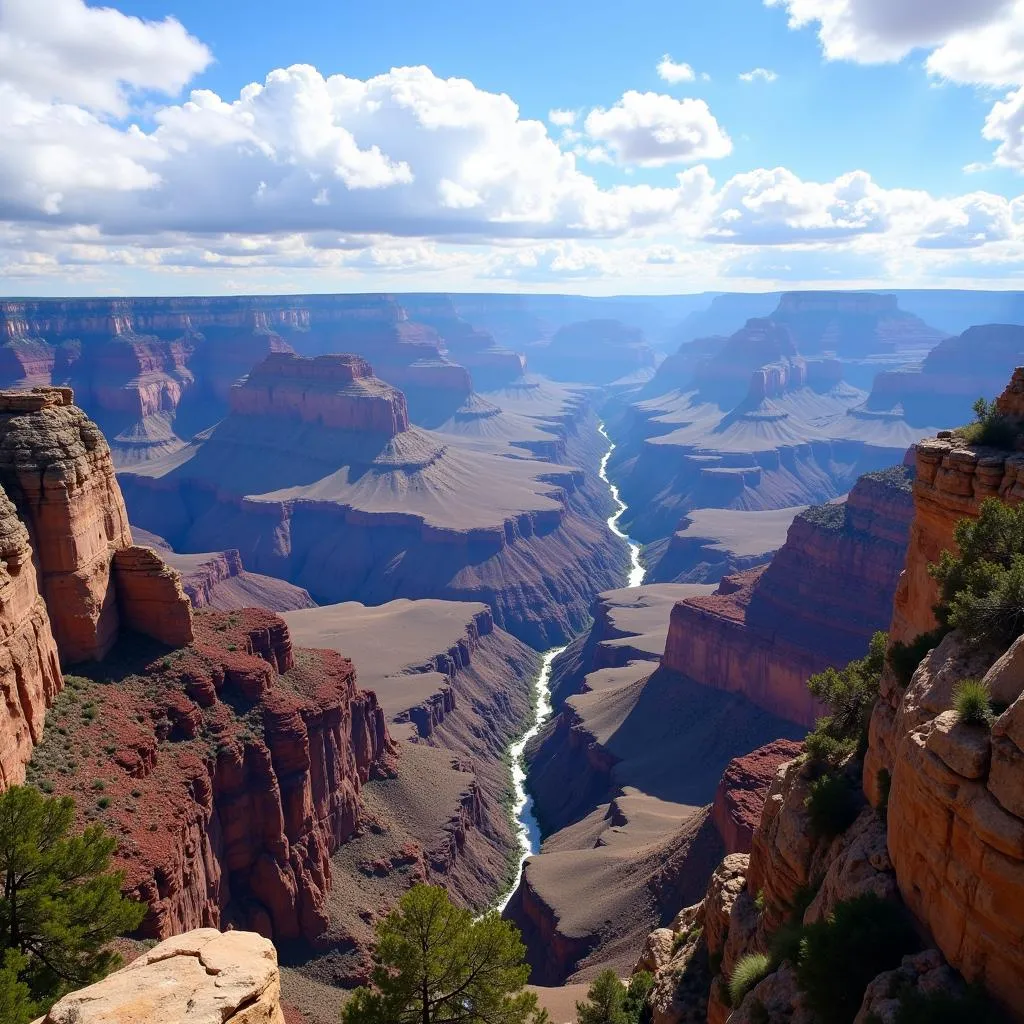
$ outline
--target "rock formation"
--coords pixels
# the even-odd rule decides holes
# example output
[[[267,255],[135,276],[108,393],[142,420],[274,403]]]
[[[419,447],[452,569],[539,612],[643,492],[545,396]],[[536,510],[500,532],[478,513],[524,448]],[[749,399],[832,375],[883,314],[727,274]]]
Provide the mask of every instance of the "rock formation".
[[[393,751],[382,712],[373,694],[356,689],[353,665],[332,651],[294,651],[286,624],[272,613],[252,609],[238,613],[205,612],[195,615],[195,641],[168,653],[166,646],[117,649],[108,660],[64,690],[49,713],[52,720],[29,765],[28,778],[54,792],[73,794],[81,820],[96,814],[122,838],[115,858],[126,873],[127,890],[150,905],[141,934],[160,939],[197,927],[245,926],[278,940],[317,939],[327,926],[326,895],[331,881],[331,854],[355,833],[362,816],[359,791],[372,774],[386,770]],[[93,774],[102,779],[102,798],[97,802]]]
[[[795,736],[800,731],[736,696],[694,684],[656,665],[665,644],[669,611],[677,598],[709,588],[690,585],[650,585],[602,594],[595,605],[595,623],[589,635],[574,642],[554,666],[553,679],[557,714],[528,751],[534,810],[546,833],[540,854],[531,858],[506,912],[523,930],[536,984],[555,984],[588,978],[604,967],[626,968],[645,932],[669,919],[681,902],[692,902],[723,849],[711,806],[721,774],[732,758],[780,736]]]
[[[774,510],[830,500],[847,492],[859,475],[893,464],[920,435],[919,422],[912,426],[901,415],[870,409],[864,392],[850,383],[869,384],[874,372],[919,361],[943,336],[898,310],[891,295],[786,294],[773,314],[753,320],[727,338],[709,337],[682,345],[677,355],[669,358],[610,428],[617,446],[608,468],[629,508],[622,521],[630,535],[653,548],[652,565],[661,559],[663,546],[694,509]],[[658,579],[679,579],[670,564]],[[947,425],[941,420],[931,422],[934,429]]]
[[[194,608],[212,608],[220,610],[235,610],[250,607],[258,607],[277,612],[313,607],[315,603],[306,591],[283,580],[246,571],[238,549],[184,555],[174,552],[163,538],[137,527],[132,527],[133,538],[140,544],[158,551],[163,561],[179,573],[183,590]]]
[[[942,549],[955,549],[954,531],[958,519],[977,516],[982,500],[993,496],[1014,504],[1024,496],[1024,456],[994,449],[969,447],[945,430],[936,438],[922,442],[916,448],[917,475],[914,486],[915,513],[905,571],[897,591],[890,634],[893,640],[909,641],[935,627],[932,609],[938,597],[937,585],[927,572],[928,565],[937,561]],[[1017,368],[1009,386],[997,401],[1002,414],[1018,420],[1024,416],[1024,369]]]
[[[805,685],[809,675],[863,656],[872,633],[886,626],[904,559],[913,510],[909,471],[899,467],[860,478],[846,502],[810,508],[793,519],[786,541],[768,567],[725,577],[715,594],[687,599],[674,607],[662,665],[697,682],[738,693],[785,719],[810,726],[820,712]]]
[[[181,1024],[214,1022],[221,1024],[286,1024],[280,1001],[280,978],[275,947],[266,938],[244,931],[221,932],[206,927],[170,938],[139,955],[132,963],[95,984],[61,998],[37,1024]]]
[[[906,687],[887,665],[871,718],[866,752],[829,767],[802,756],[778,767],[753,836],[750,854],[729,856],[713,875],[703,901],[678,912],[668,933],[652,932],[635,967],[657,971],[650,1003],[655,1024],[704,1021],[714,1024],[779,1024],[814,1020],[791,957],[780,954],[739,1005],[730,1007],[726,984],[736,963],[747,953],[781,949],[773,941],[780,932],[827,920],[838,905],[865,895],[902,906],[916,925],[922,946],[867,983],[855,1022],[896,1021],[919,996],[943,997],[950,1013],[970,982],[986,993],[1014,1021],[1024,1020],[1024,959],[1018,939],[1024,930],[1024,696],[1024,636],[1003,652],[970,648],[955,630],[924,656]],[[926,578],[919,563],[936,557],[960,517],[977,515],[980,498],[991,493],[1016,502],[1017,454],[967,446],[950,435],[918,446],[913,537],[893,616],[893,634],[907,639],[930,627],[931,596],[914,593]],[[811,795],[825,770],[850,789],[852,822],[833,837],[814,827]],[[984,679],[995,711],[990,725],[969,725],[954,709],[954,688],[966,678]],[[1024,369],[1019,369],[999,402],[1005,415],[1024,420]],[[860,788],[874,806],[858,805]]]
[[[38,589],[28,533],[10,500],[0,490],[0,658],[0,673],[5,701],[5,712],[0,717],[0,789],[21,782],[34,745],[41,739],[46,710],[63,685],[57,649],[53,636],[46,604]]]
[[[614,582],[627,552],[604,525],[606,497],[593,473],[601,439],[586,408],[570,407],[570,421],[552,431],[540,430],[553,408],[564,411],[568,398],[540,399],[536,417],[526,413],[486,419],[499,435],[464,443],[408,425],[402,393],[369,375],[367,363],[350,356],[299,357],[273,354],[232,391],[232,412],[212,430],[180,452],[125,470],[121,479],[133,521],[185,552],[238,548],[249,569],[295,582],[323,602],[357,599],[380,603],[397,597],[487,600],[498,625],[542,648],[582,626],[594,590]],[[528,458],[499,432],[524,425],[533,436],[566,439],[564,451],[591,471]]]
[[[801,753],[801,745],[789,740],[776,740],[749,753],[733,759],[723,774],[716,791],[712,814],[714,823],[723,841],[727,854],[750,853],[754,831],[761,818],[761,813],[769,788],[782,764],[792,760]]]
[[[1024,360],[1024,327],[998,323],[969,327],[961,335],[945,339],[929,353],[918,367],[882,372],[875,379],[864,409],[875,414],[897,417],[919,428],[940,423],[951,426],[968,422],[972,417],[972,406],[979,396],[992,400],[1001,390],[1009,373]]]
[[[66,664],[104,657],[116,640],[122,616],[128,616],[128,627],[170,644],[186,643],[191,636],[189,611],[176,574],[132,546],[131,530],[107,445],[99,430],[74,403],[69,389],[37,388],[29,392],[0,392],[0,481],[25,522],[37,564],[41,593],[47,605],[61,661]]]

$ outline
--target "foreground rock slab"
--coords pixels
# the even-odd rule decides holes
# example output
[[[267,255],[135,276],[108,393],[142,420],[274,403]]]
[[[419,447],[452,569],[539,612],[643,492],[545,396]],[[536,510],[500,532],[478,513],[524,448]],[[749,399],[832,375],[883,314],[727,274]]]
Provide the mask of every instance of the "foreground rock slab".
[[[38,1024],[148,1024],[155,1021],[174,1024],[285,1024],[280,1002],[280,983],[276,951],[270,941],[252,932],[200,929],[166,940],[144,954],[132,964],[93,985],[62,998]]]

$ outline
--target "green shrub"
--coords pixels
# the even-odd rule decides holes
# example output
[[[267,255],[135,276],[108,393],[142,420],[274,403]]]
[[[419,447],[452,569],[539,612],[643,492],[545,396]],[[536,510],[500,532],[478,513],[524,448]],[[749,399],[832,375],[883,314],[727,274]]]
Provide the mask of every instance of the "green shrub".
[[[953,706],[961,723],[968,725],[989,726],[993,717],[988,684],[975,679],[966,679],[957,684],[952,693]]]
[[[909,643],[897,641],[889,648],[887,655],[888,663],[901,686],[905,688],[911,681],[914,673],[927,654],[938,645],[948,632],[948,628],[939,628],[920,634]]]
[[[961,630],[968,644],[975,648],[990,646],[1004,651],[1024,630],[1024,506],[1009,506],[992,497],[982,502],[977,520],[961,519],[954,530],[959,555],[947,550],[942,552],[939,562],[928,566],[929,572],[939,584],[940,599],[934,610],[941,626]]]
[[[823,1024],[852,1024],[860,1006],[866,986],[876,975],[899,966],[903,957],[919,948],[916,934],[902,906],[867,893],[855,899],[837,904],[829,919],[804,926],[797,966],[797,979],[811,1009]]]
[[[766,905],[766,897],[763,889],[760,889],[757,894],[754,900],[755,906],[758,912],[764,912]]]
[[[654,986],[655,980],[653,975],[646,971],[640,971],[632,976],[629,982],[623,1007],[630,1024],[649,1024],[653,1017],[653,1011],[647,1002],[650,993]]]
[[[812,832],[818,837],[830,839],[843,833],[853,822],[859,813],[860,803],[855,786],[845,773],[828,771],[810,783],[810,794],[805,801]]]
[[[1005,1017],[995,1006],[989,997],[979,988],[973,987],[959,995],[938,992],[923,993],[916,989],[900,995],[900,1006],[895,1019],[896,1024],[973,1024],[1003,1024]]]
[[[884,666],[887,637],[884,632],[878,632],[872,637],[866,657],[851,662],[841,670],[830,668],[809,678],[808,686],[812,694],[829,708],[829,714],[818,721],[814,730],[808,735],[805,745],[811,758],[821,763],[837,764],[848,755],[866,750],[868,726],[872,709],[879,692],[882,671]]]
[[[956,433],[969,444],[987,446],[1010,450],[1014,449],[1018,431],[1016,425],[997,410],[995,402],[989,402],[982,398],[978,398],[972,407],[976,417],[974,422],[958,429]]]
[[[736,964],[731,975],[728,988],[731,1006],[735,1009],[739,1007],[747,993],[757,985],[769,972],[770,963],[767,955],[758,953],[744,955]]]

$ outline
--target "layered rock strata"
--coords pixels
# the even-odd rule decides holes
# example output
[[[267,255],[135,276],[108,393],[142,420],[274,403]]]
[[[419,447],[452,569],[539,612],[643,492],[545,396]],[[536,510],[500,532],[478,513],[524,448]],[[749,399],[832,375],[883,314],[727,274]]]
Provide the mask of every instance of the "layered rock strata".
[[[531,858],[506,913],[523,929],[536,984],[554,984],[591,977],[603,967],[626,968],[640,939],[652,925],[666,922],[682,902],[692,902],[722,851],[723,841],[713,821],[712,804],[720,777],[730,759],[779,736],[794,736],[800,731],[740,698],[696,685],[656,665],[666,637],[668,612],[676,598],[709,588],[689,585],[653,585],[602,594],[595,606],[595,623],[589,637],[573,644],[557,664],[553,677],[557,715],[528,750],[534,810],[546,833],[540,854]]]
[[[5,711],[0,717],[0,790],[22,781],[34,746],[41,738],[46,710],[63,686],[58,654],[45,601],[39,592],[28,533],[8,497],[0,489],[0,683],[3,689]]]
[[[893,640],[909,641],[935,627],[933,607],[938,598],[937,584],[928,573],[928,565],[937,561],[942,550],[955,550],[954,528],[961,518],[976,518],[985,498],[996,498],[1015,505],[1024,495],[1024,455],[989,448],[968,446],[952,432],[941,432],[938,437],[918,443],[915,454],[917,474],[914,485],[915,514],[905,568],[896,596],[890,633]],[[1002,414],[1016,421],[1024,420],[1024,369],[1018,368],[997,403]]]
[[[25,521],[35,556],[42,595],[47,604],[60,657],[65,664],[102,658],[115,642],[124,615],[128,627],[174,645],[187,642],[191,635],[189,610],[176,573],[133,546],[127,515],[106,442],[97,427],[75,406],[69,389],[41,388],[30,392],[0,392],[0,479]]]
[[[165,647],[116,650],[109,660],[59,695],[51,712],[56,731],[47,731],[29,766],[29,780],[75,796],[79,817],[97,815],[122,838],[115,859],[126,874],[126,890],[150,906],[140,934],[161,939],[195,927],[245,926],[280,941],[318,938],[327,927],[326,899],[331,877],[331,854],[357,831],[361,818],[360,789],[372,774],[387,770],[393,750],[376,696],[356,688],[353,665],[333,652],[294,651],[285,622],[268,612],[250,610],[239,613],[197,613],[195,641],[168,654]],[[104,780],[98,804],[91,778],[94,773]],[[85,773],[75,763],[81,758],[95,762]]]
[[[611,430],[617,445],[608,468],[629,508],[622,523],[631,535],[647,545],[665,544],[693,509],[719,508],[758,512],[816,503],[842,496],[860,475],[894,463],[920,435],[921,423],[910,424],[903,416],[868,408],[863,387],[880,367],[904,365],[922,357],[943,336],[897,310],[891,296],[825,294],[821,296],[786,295],[773,315],[751,320],[728,338],[708,338],[685,344],[635,397]],[[940,419],[931,423],[934,429],[947,425]]]
[[[1002,390],[1008,374],[1024,360],[1024,327],[1010,324],[985,323],[968,329],[958,336],[946,339],[936,346],[918,367],[883,372],[876,376],[864,408],[872,412],[900,417],[918,428],[941,422],[951,425],[972,420],[972,405],[980,396],[991,400]]]
[[[524,425],[551,444],[557,440],[590,471],[528,458],[504,437],[457,444],[453,437],[408,426],[402,393],[372,377],[363,361],[346,355],[306,359],[281,355],[270,357],[232,392],[232,414],[179,453],[124,471],[121,480],[135,522],[185,552],[237,548],[249,569],[296,583],[321,603],[359,598],[380,604],[397,597],[487,600],[499,626],[543,648],[583,625],[594,589],[614,582],[626,555],[625,546],[608,533],[604,520],[608,497],[594,473],[601,439],[589,410],[564,396],[540,400],[536,416],[528,410],[494,426],[511,431]],[[566,422],[550,422],[552,405]]]
[[[769,566],[725,578],[714,595],[693,597],[674,607],[662,665],[705,685],[744,694],[750,701],[787,719],[810,727],[821,710],[805,686],[809,675],[864,655],[872,633],[886,626],[904,559],[913,508],[908,470],[898,468],[860,478],[846,502],[811,508],[794,519],[786,541]]]

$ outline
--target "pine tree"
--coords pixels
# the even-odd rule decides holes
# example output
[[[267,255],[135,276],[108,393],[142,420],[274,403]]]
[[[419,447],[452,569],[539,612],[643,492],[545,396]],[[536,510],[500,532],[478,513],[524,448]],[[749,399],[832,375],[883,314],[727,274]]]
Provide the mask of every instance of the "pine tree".
[[[525,948],[515,927],[493,911],[475,920],[470,912],[454,905],[443,888],[418,884],[406,893],[398,907],[378,924],[372,987],[358,989],[342,1011],[342,1024],[550,1024],[546,1012],[538,1010],[536,996],[524,989],[530,969],[524,963]]]
[[[15,786],[0,795],[0,876],[4,885],[0,897],[0,951],[4,956],[0,976],[0,1010],[0,1021],[27,1019],[29,999],[44,1011],[60,994],[96,981],[117,965],[119,958],[106,947],[114,936],[136,929],[145,914],[146,906],[121,897],[123,873],[108,870],[116,842],[97,824],[78,835],[69,835],[74,818],[74,802],[70,797],[48,798],[31,788]]]
[[[630,1024],[630,1018],[626,1008],[627,990],[614,971],[605,970],[596,978],[589,988],[586,1001],[576,1003],[577,1017],[579,1024]]]

